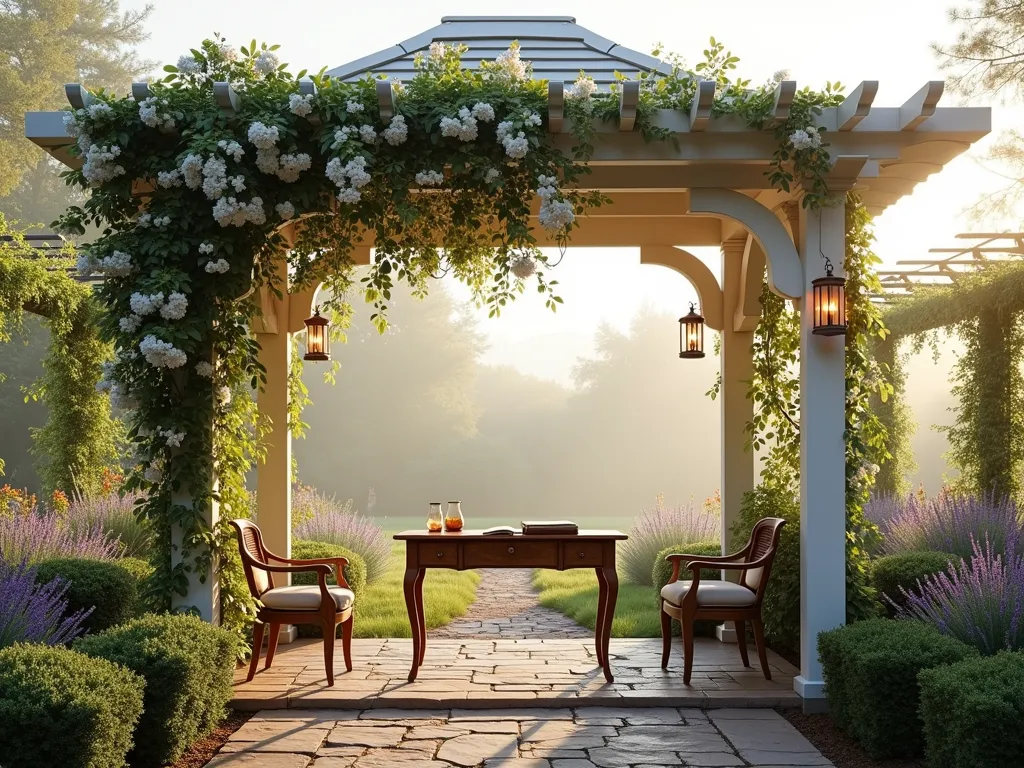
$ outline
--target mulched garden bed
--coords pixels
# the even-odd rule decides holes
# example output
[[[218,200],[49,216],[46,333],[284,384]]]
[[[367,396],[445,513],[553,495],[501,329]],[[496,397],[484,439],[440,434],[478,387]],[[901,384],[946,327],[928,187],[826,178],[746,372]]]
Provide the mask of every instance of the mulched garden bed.
[[[243,712],[231,711],[226,719],[211,734],[192,745],[178,761],[169,768],[201,768],[211,760],[232,734],[236,731],[252,716],[253,712]]]
[[[838,768],[925,768],[925,761],[915,759],[889,759],[877,760],[868,756],[858,743],[839,730],[830,716],[826,714],[805,715],[797,710],[786,709],[778,711],[786,719],[828,759]]]

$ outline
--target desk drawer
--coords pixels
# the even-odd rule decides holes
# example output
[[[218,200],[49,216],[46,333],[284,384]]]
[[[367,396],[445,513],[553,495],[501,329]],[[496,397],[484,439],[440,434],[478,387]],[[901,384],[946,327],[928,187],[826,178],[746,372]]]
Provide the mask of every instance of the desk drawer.
[[[558,567],[558,541],[524,541],[517,539],[515,541],[493,542],[468,542],[464,552],[466,568],[489,567]]]
[[[451,541],[438,541],[436,542],[422,542],[418,544],[418,563],[420,567],[459,568],[458,557],[459,543]]]
[[[582,541],[580,542],[569,542],[562,544],[563,568],[592,567],[603,567],[604,545],[601,541]]]

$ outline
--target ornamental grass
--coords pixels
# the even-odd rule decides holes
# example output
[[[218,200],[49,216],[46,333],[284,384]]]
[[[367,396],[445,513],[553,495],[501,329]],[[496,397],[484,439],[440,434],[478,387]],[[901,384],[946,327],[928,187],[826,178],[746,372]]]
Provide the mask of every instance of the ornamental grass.
[[[382,529],[372,518],[358,513],[353,507],[352,501],[341,502],[335,497],[321,493],[311,486],[299,486],[294,489],[292,505],[294,518],[297,522],[294,526],[293,533],[296,539],[328,543],[344,547],[361,556],[366,564],[366,580],[370,583],[381,577],[387,572],[391,556],[391,546]]]
[[[703,509],[698,509],[692,502],[684,505],[666,506],[663,497],[659,494],[654,508],[641,511],[629,533],[629,538],[621,547],[622,574],[625,580],[631,583],[646,586],[652,586],[652,569],[659,553],[667,547],[675,546],[680,542],[699,542],[719,539],[720,535],[720,517]]]
[[[119,542],[120,554],[125,557],[146,557],[151,549],[153,537],[152,528],[148,521],[139,517],[135,512],[142,494],[136,492],[123,495],[112,493],[78,496],[70,503],[67,513],[68,526],[75,532],[84,532],[98,529]]]
[[[950,553],[966,560],[972,557],[975,549],[974,542],[987,541],[995,552],[1004,553],[1012,546],[1016,552],[1024,551],[1024,540],[1019,509],[1011,499],[999,498],[992,494],[978,496],[952,493],[943,493],[929,499],[922,499],[914,495],[901,500],[892,498],[872,500],[871,519],[888,511],[892,514],[881,522],[881,529],[884,536],[882,551],[887,554],[915,551],[933,551]]]
[[[903,618],[919,619],[934,625],[943,633],[975,647],[984,655],[992,655],[1002,650],[1024,650],[1024,554],[1019,554],[1012,541],[1004,554],[998,553],[989,541],[983,549],[973,541],[973,552],[970,559],[951,563],[947,571],[925,578],[918,589],[905,592],[906,604],[898,613]]]
[[[36,582],[36,568],[23,563],[15,565],[0,557],[0,649],[21,642],[41,643],[48,645],[60,645],[65,644],[83,632],[83,624],[93,609],[81,609],[67,615],[68,602],[65,596],[71,584],[57,577],[44,585]]]

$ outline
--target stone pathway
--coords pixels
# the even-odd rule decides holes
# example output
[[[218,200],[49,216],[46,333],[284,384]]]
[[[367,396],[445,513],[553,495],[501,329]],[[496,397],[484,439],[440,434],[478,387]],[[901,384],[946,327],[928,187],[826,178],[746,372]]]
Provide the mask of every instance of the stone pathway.
[[[557,611],[539,605],[536,592],[531,585],[532,570],[526,569],[480,569],[481,580],[477,588],[476,598],[466,615],[441,628],[430,630],[429,637],[466,639],[503,637],[561,639],[592,637],[592,631],[580,626]]]
[[[419,710],[280,710],[259,712],[233,735],[207,768],[532,768],[656,768],[672,766],[779,768],[793,766],[827,767],[833,765],[773,709],[727,709],[713,710],[661,708],[579,708],[575,709]]]

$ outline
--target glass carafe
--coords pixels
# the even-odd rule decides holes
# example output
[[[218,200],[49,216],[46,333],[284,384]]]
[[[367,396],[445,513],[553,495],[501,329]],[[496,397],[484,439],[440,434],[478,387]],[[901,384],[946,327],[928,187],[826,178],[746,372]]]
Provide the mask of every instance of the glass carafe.
[[[441,532],[443,527],[443,517],[441,509],[441,502],[430,502],[427,520],[427,529],[429,533]]]
[[[461,509],[461,501],[449,501],[447,510],[444,521],[444,527],[446,532],[458,532],[462,530],[464,525],[464,518]]]

